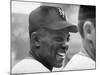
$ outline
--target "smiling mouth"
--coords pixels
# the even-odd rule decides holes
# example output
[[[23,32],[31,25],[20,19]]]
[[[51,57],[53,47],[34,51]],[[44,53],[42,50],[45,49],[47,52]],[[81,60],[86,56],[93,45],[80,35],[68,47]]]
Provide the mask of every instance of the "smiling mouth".
[[[57,61],[64,60],[66,54],[64,53],[57,53],[56,55],[56,59],[59,60]]]
[[[67,46],[66,48],[58,49],[56,55],[56,59],[59,61],[63,61],[66,55],[66,50],[67,52],[68,48]]]

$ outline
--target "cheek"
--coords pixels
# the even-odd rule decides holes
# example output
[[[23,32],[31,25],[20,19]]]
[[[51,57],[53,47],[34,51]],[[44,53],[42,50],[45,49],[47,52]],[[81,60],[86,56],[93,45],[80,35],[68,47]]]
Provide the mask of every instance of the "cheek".
[[[94,45],[96,49],[96,36],[94,36]]]
[[[49,53],[49,49],[50,45],[46,42],[42,41],[41,44],[40,49],[41,47],[41,51],[45,54],[43,55],[47,55]]]
[[[43,41],[41,44],[41,48],[44,56],[47,57],[52,60],[56,57],[55,56],[56,50],[55,52],[56,48],[56,47],[54,43],[52,41],[52,43],[48,41],[47,43],[47,41]]]
[[[95,31],[92,37],[94,38],[92,38],[93,42],[95,48],[96,46],[96,34]]]
[[[46,41],[42,41],[41,44],[40,48],[43,54],[47,56],[48,54],[49,56],[51,51],[50,48],[51,50],[51,45]]]

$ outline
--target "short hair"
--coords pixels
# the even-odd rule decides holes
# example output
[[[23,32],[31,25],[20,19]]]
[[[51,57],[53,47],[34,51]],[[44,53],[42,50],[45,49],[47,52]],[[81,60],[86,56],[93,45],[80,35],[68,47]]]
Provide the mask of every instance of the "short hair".
[[[79,14],[78,20],[79,20],[78,26],[80,34],[84,39],[83,25],[86,20],[87,22],[87,20],[92,22],[95,28],[96,28],[96,6],[90,6],[84,5],[80,5]]]

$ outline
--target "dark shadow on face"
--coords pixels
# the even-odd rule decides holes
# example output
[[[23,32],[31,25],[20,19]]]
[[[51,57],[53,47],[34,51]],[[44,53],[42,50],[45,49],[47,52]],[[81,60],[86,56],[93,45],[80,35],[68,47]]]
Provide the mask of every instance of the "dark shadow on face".
[[[54,32],[56,31],[47,31],[45,35],[45,36],[40,38],[41,42],[40,43],[40,54],[38,54],[42,57],[40,58],[44,60],[43,61],[50,65],[52,67],[61,67],[63,64],[66,53],[67,49],[68,51],[68,47],[69,47],[67,43],[68,43],[70,39],[68,38],[70,37],[69,32],[64,33],[59,31]]]

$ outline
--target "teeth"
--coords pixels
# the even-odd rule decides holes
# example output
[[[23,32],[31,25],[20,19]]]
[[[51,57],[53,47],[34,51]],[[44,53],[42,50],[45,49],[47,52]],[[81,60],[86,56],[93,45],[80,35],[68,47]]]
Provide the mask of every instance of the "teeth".
[[[56,55],[56,59],[59,60],[63,58],[64,60],[65,58],[65,53],[59,53]]]
[[[65,53],[57,53],[60,55],[65,56]]]

